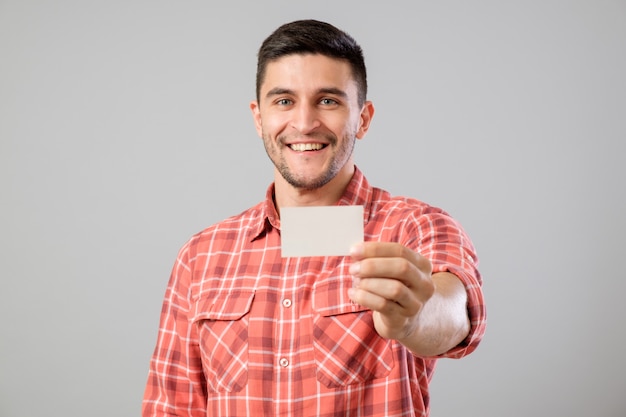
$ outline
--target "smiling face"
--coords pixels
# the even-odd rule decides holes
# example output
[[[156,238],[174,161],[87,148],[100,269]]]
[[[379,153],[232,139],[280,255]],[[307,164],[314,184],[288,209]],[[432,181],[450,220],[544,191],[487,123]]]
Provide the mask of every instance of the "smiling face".
[[[341,193],[351,178],[354,171],[352,156],[355,140],[364,137],[374,111],[369,101],[359,107],[357,86],[347,62],[317,54],[296,54],[282,57],[269,63],[260,89],[259,100],[251,103],[256,129],[264,143],[266,151],[275,166],[276,193],[283,192],[299,195],[326,193],[333,198]]]

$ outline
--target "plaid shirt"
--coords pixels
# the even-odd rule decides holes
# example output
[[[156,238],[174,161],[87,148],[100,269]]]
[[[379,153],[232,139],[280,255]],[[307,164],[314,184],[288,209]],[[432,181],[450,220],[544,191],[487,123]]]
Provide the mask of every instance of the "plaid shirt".
[[[346,294],[352,283],[349,257],[281,258],[280,222],[273,201],[273,185],[268,189],[265,201],[240,214],[212,226],[192,237],[179,252],[165,295],[157,344],[151,361],[143,405],[143,416],[340,416],[427,416],[429,411],[428,385],[433,373],[436,359],[417,357],[396,341],[384,339],[375,332],[371,312],[352,302]],[[432,260],[434,272],[449,271],[461,279],[467,288],[471,333],[461,344],[442,356],[459,358],[474,350],[482,337],[485,327],[485,311],[476,257],[472,244],[457,222],[441,210],[412,199],[391,196],[385,191],[371,187],[358,168],[338,205],[364,205],[365,241],[398,241]]]

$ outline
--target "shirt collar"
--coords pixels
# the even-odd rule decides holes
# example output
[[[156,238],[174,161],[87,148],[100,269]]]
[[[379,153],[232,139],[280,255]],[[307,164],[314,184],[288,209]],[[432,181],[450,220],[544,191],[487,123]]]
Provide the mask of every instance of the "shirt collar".
[[[370,217],[370,211],[373,189],[359,168],[355,165],[355,171],[352,178],[337,205],[360,205],[364,207],[364,225]],[[258,220],[255,227],[250,229],[249,241],[252,241],[260,237],[272,228],[280,230],[280,220],[276,209],[274,199],[275,185],[273,182],[268,188],[266,192],[266,198],[260,205],[258,213]]]

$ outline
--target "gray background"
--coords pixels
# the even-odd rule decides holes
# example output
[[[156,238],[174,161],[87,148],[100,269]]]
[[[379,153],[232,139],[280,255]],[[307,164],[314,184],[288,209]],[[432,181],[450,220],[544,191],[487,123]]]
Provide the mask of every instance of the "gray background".
[[[488,333],[478,351],[461,361],[441,360],[432,386],[433,416],[626,416],[624,340],[626,335],[624,285],[626,90],[626,1],[424,1],[410,2],[316,1],[211,2],[207,1],[50,1],[0,0],[0,267],[0,417],[138,415],[166,283],[178,249],[190,235],[261,200],[273,172],[254,129],[248,106],[254,91],[255,53],[262,39],[281,23],[301,17],[328,20],[354,35],[365,50],[376,116],[369,134],[357,145],[356,160],[373,184],[441,206],[461,221],[472,237],[481,257],[489,315]]]

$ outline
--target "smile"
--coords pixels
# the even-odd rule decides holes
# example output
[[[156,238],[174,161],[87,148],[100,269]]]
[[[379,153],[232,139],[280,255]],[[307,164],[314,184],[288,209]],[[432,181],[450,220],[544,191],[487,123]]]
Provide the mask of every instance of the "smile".
[[[299,143],[295,144],[287,145],[293,150],[299,152],[311,151],[315,151],[320,150],[326,146],[326,145],[319,143]]]

